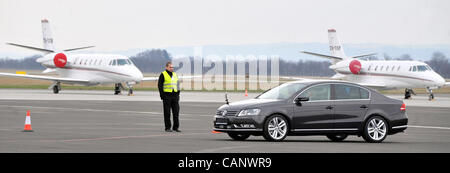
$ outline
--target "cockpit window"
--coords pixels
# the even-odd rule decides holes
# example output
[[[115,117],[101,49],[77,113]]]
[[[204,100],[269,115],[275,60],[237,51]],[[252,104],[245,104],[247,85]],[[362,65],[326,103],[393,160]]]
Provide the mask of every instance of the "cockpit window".
[[[131,60],[127,59],[128,62],[131,66],[133,64]]]
[[[420,65],[418,66],[417,67],[417,68],[419,72],[428,71],[428,68],[424,65]]]
[[[117,65],[120,66],[129,65],[130,63],[126,60],[128,59],[117,59]]]

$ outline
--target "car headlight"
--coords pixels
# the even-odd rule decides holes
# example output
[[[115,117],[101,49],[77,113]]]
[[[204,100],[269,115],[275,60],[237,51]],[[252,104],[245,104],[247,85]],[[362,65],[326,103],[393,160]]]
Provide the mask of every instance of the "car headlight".
[[[241,111],[240,112],[238,115],[239,116],[244,116],[253,115],[257,115],[259,114],[261,110],[259,109],[245,109]]]

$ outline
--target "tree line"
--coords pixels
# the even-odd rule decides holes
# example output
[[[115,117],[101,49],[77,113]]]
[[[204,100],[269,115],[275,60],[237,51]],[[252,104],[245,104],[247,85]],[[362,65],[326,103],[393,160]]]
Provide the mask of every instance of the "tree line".
[[[279,76],[319,76],[328,77],[333,75],[336,73],[328,67],[332,64],[328,61],[322,61],[300,60],[296,61],[286,60],[281,57],[279,59]],[[141,71],[145,73],[158,73],[164,70],[166,62],[174,58],[164,49],[153,49],[141,52],[130,58]],[[0,69],[34,70],[44,70],[45,68],[35,61],[37,58],[42,57],[39,55],[35,55],[21,59],[0,58]],[[442,52],[435,52],[429,60],[424,62],[434,69],[433,70],[445,78],[450,78],[450,61]],[[393,58],[386,54],[384,54],[382,59],[389,60],[413,60],[407,53],[397,58]],[[203,67],[202,71],[205,73],[212,69],[217,63],[212,63],[211,66]],[[193,57],[188,57],[193,71],[195,62]],[[271,63],[269,59],[267,66],[268,76],[271,72]],[[246,68],[245,72],[247,75],[248,71],[249,63],[258,63],[256,62],[249,61],[245,63]],[[227,62],[222,61],[224,75]],[[365,57],[369,60],[380,60],[376,57]],[[238,73],[235,63],[234,74]]]

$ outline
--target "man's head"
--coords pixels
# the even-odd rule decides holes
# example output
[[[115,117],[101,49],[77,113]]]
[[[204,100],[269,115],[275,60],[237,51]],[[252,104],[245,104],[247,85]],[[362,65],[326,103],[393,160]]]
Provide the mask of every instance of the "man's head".
[[[166,63],[165,69],[168,71],[173,72],[173,68],[174,69],[172,65],[172,61],[171,63],[170,61]]]

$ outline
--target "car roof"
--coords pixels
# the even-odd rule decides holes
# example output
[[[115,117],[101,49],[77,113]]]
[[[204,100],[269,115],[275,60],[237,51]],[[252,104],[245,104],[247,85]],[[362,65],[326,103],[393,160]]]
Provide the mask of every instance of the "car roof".
[[[303,80],[299,80],[287,82],[285,83],[301,83],[309,85],[313,84],[326,83],[336,83],[351,84],[359,86],[361,86],[361,85],[354,83],[346,81],[338,80],[322,79],[301,79]]]

